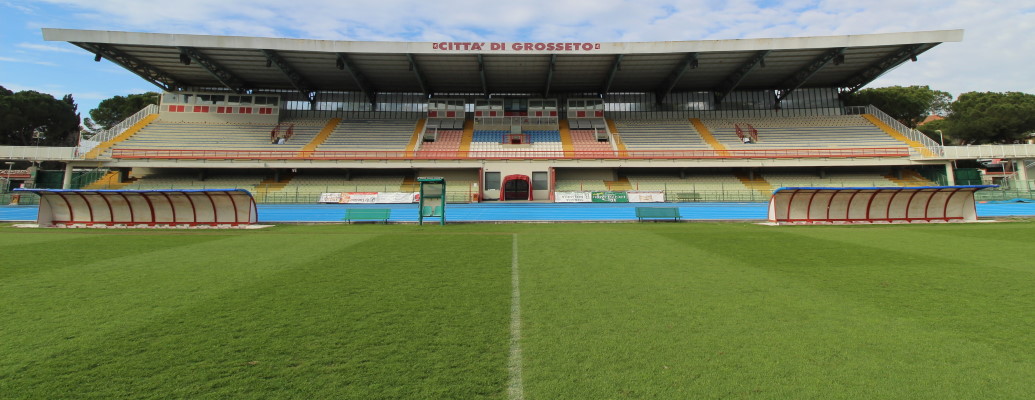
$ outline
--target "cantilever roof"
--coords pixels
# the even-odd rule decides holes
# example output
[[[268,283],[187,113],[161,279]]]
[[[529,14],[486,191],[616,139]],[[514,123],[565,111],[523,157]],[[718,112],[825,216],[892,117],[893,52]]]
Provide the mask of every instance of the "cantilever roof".
[[[372,95],[379,92],[442,93],[573,93],[654,92],[662,96],[670,92],[696,91],[769,90],[791,91],[800,87],[835,87],[854,92],[882,74],[944,42],[961,42],[963,30],[792,38],[617,43],[599,42],[516,43],[512,42],[368,42],[93,31],[44,28],[44,40],[68,42],[120,65],[165,90],[222,87],[238,90],[361,91]]]

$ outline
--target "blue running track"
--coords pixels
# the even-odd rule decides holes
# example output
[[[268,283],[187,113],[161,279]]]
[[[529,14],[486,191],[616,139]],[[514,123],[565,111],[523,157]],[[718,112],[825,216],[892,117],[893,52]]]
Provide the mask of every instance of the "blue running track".
[[[446,208],[447,222],[538,222],[561,221],[636,221],[634,208],[638,206],[679,207],[683,220],[765,220],[767,216],[767,203],[629,203],[622,204],[519,203],[483,203],[479,204],[449,204]],[[417,222],[417,204],[348,205],[330,204],[258,205],[259,221],[263,223],[290,222],[340,222],[347,208],[389,208],[393,209],[390,222]],[[1035,216],[1035,203],[1022,203],[1014,202],[977,204],[978,217]],[[37,206],[0,206],[0,221],[35,221],[37,213]],[[437,223],[437,218],[425,221]]]

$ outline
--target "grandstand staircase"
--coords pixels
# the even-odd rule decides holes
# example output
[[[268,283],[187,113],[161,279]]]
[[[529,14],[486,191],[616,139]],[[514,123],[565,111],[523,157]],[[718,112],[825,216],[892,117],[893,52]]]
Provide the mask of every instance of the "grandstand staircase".
[[[570,131],[569,121],[566,119],[563,120],[559,121],[559,129],[560,137],[562,145],[563,153],[566,158],[574,156],[574,146]]]
[[[698,118],[691,118],[690,122],[704,141],[711,147],[718,152],[718,155],[723,156],[728,156],[727,148],[722,143],[718,141],[704,123]]]
[[[256,191],[267,192],[275,192],[284,189],[292,180],[295,174],[293,173],[286,173],[281,175],[279,181],[272,178],[265,179],[255,186]]]
[[[81,188],[87,190],[116,190],[121,189],[135,182],[138,178],[131,177],[124,182],[119,182],[119,171],[110,171],[95,181]]]
[[[258,201],[263,202],[269,201],[268,194],[278,192],[284,189],[291,181],[295,175],[294,173],[281,174],[279,182],[273,178],[268,178],[263,180],[258,184],[255,185],[252,191],[253,195],[257,198]]]
[[[463,157],[469,154],[474,135],[474,120],[465,120],[464,124],[463,133],[460,143],[459,148],[459,154]]]
[[[609,191],[625,191],[634,190],[628,178],[626,177],[621,177],[614,181],[604,181]]]
[[[420,118],[417,122],[415,126],[413,135],[406,149],[406,153],[407,157],[413,157],[418,146],[421,141],[421,136],[423,135],[425,127],[427,120],[424,118]]]
[[[419,192],[419,185],[415,178],[411,177],[405,177],[402,184],[400,186],[400,192]]]
[[[749,189],[754,190],[765,197],[771,196],[775,188],[767,181],[763,178],[756,175],[753,179],[749,177],[747,173],[741,172],[737,172],[733,174]]]
[[[302,149],[302,156],[307,157],[327,140],[341,122],[341,118],[331,118],[317,135],[307,144]]]
[[[84,159],[95,159],[99,156],[105,153],[116,144],[128,139],[137,133],[149,124],[158,118],[159,114],[150,114],[133,125],[117,136],[107,141],[96,146],[84,155]]]
[[[882,176],[886,179],[902,187],[938,186],[935,183],[925,178],[917,172],[912,170],[905,170],[901,172],[902,178],[897,178],[891,174]]]
[[[915,149],[926,157],[936,157],[936,155],[924,145],[916,141],[912,140],[871,114],[862,114],[863,117],[871,123],[895,139],[905,143]]]
[[[619,153],[620,157],[628,157],[627,149],[622,140],[616,125],[613,119],[607,118],[609,119],[605,119],[609,131],[610,131],[612,139]]]

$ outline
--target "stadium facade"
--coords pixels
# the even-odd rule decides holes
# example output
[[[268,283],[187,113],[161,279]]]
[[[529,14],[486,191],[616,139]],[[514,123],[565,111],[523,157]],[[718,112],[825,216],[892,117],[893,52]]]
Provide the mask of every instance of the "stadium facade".
[[[586,201],[589,192],[602,192],[667,200],[764,200],[780,186],[904,186],[954,183],[951,162],[937,143],[871,107],[846,107],[841,99],[890,70],[913,61],[941,43],[962,41],[962,30],[817,37],[629,43],[583,42],[364,42],[44,29],[44,40],[68,42],[131,71],[162,90],[161,104],[144,110],[113,129],[81,141],[71,166],[107,168],[113,170],[91,188],[165,189],[235,187],[253,190],[261,201],[314,201],[323,192],[411,192],[417,176],[441,176],[449,180],[449,201],[520,200]]]

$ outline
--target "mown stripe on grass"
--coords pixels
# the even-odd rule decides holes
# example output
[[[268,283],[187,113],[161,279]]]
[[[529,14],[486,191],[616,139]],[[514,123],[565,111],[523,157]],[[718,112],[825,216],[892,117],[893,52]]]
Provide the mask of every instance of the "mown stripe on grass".
[[[881,287],[856,287],[859,296],[843,294],[853,286],[837,270],[837,255],[859,251],[845,245],[811,244],[779,231],[727,226],[688,226],[684,229],[641,228],[625,233],[583,233],[576,241],[562,235],[534,235],[521,243],[538,251],[524,254],[522,290],[528,295],[523,303],[526,389],[530,396],[549,398],[699,398],[703,397],[934,398],[1018,397],[1035,375],[1029,354],[977,341],[943,324],[932,324],[907,314],[891,313],[865,296],[881,297]],[[859,270],[879,269],[884,261],[878,254]],[[927,308],[938,305],[919,295],[915,307]],[[829,290],[823,283],[840,285],[841,290]],[[925,277],[919,274],[911,279],[922,283]],[[1016,316],[1022,313],[1014,309],[1005,314]],[[1016,344],[1026,340],[1003,338]]]
[[[716,236],[722,243],[738,238],[742,244],[734,247],[720,244],[712,249],[776,274],[836,295],[840,298],[876,307],[891,317],[909,318],[931,329],[941,329],[972,341],[986,343],[1007,351],[1019,351],[1035,346],[1035,337],[1026,334],[1035,322],[1035,315],[1026,312],[1035,297],[1035,275],[1028,259],[1021,250],[1024,244],[1003,245],[1001,254],[992,255],[967,250],[973,239],[953,239],[949,230],[939,230],[943,235],[932,234],[930,229],[916,229],[906,226],[880,230],[838,229],[786,230],[783,240],[762,241],[763,236],[747,233]],[[746,241],[754,245],[742,245]]]
[[[522,373],[521,324],[520,276],[517,234],[512,234],[511,282],[512,289],[511,298],[510,321],[510,341],[508,369],[509,373],[508,396],[510,400],[524,400],[524,393]]]
[[[126,239],[104,235],[74,235],[57,233],[45,234],[36,233],[16,236],[4,235],[4,237],[16,239],[0,245],[0,257],[4,258],[0,266],[0,288],[13,278],[26,274],[37,274],[59,268],[77,268],[79,265],[110,260],[115,258],[148,253],[163,249],[167,249],[193,245],[225,238],[220,236],[193,236],[159,237],[139,236]]]
[[[813,227],[788,231],[789,233],[807,238],[822,238],[831,240],[861,243],[878,248],[944,259],[948,249],[953,249],[951,261],[958,264],[964,262],[971,263],[984,268],[991,267],[1007,268],[1025,272],[1035,272],[1035,263],[1028,262],[1031,254],[1023,251],[1011,251],[1011,249],[1035,243],[1035,231],[1025,224],[1007,223],[989,224],[918,225],[887,227],[883,230],[877,229],[837,229],[833,227]]]
[[[371,237],[354,235],[288,242],[277,236],[236,236],[200,237],[186,236],[164,237],[166,247],[157,246],[145,252],[154,235],[120,237],[119,245],[127,247],[127,254],[113,249],[108,259],[88,258],[81,263],[77,251],[51,252],[40,256],[61,267],[44,269],[37,273],[20,275],[0,282],[0,341],[0,382],[16,371],[48,357],[58,357],[66,352],[148,324],[245,286],[250,285],[280,271],[298,268],[336,249],[353,245]]]
[[[19,373],[2,377],[10,392],[27,397],[54,398],[56,393],[73,393],[81,397],[110,398],[195,398],[199,397],[294,398],[497,398],[506,397],[507,370],[508,236],[425,236],[385,234],[347,245],[337,245],[350,235],[278,236],[284,247],[298,247],[315,255],[270,273],[257,274],[243,267],[223,279],[204,279],[215,288],[227,281],[239,281],[232,288],[124,330],[115,331],[29,364]],[[252,249],[254,269],[269,268],[261,257],[267,252]]]

